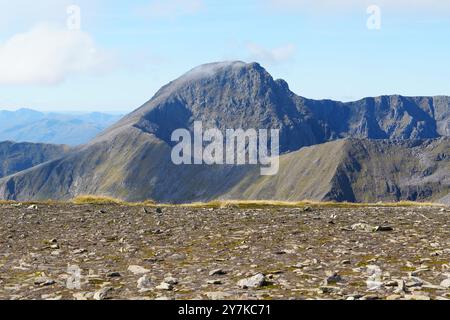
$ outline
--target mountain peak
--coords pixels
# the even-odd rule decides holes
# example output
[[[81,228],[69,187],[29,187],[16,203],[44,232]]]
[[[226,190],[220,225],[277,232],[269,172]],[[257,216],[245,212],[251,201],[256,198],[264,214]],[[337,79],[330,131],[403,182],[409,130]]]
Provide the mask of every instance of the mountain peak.
[[[270,74],[259,64],[255,62],[247,63],[240,61],[223,61],[206,64],[203,64],[192,69],[170,84],[172,88],[174,84],[177,87],[181,86],[186,83],[190,84],[222,76],[227,77],[241,77],[246,74],[253,72],[257,73],[266,77],[270,77]]]

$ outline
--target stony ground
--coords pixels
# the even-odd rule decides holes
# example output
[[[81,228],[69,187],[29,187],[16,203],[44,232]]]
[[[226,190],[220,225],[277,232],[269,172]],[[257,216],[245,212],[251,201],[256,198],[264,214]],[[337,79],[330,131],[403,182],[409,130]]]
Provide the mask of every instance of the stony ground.
[[[349,299],[450,299],[450,210],[439,208],[242,208],[209,209],[205,208],[150,208],[107,205],[38,204],[37,206],[4,204],[0,206],[0,299]]]

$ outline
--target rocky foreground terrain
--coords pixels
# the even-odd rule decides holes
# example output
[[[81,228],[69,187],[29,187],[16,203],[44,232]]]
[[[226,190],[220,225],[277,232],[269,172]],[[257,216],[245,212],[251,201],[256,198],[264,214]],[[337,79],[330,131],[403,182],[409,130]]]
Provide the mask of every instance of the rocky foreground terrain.
[[[0,299],[281,299],[450,299],[450,209],[438,207],[366,207],[238,208],[151,207],[111,205],[58,204],[0,204]]]

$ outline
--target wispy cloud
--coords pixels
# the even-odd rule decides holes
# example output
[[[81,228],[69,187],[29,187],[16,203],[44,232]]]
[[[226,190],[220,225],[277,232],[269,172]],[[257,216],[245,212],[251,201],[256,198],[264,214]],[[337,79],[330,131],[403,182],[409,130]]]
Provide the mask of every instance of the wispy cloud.
[[[98,48],[90,35],[84,32],[77,30],[72,31],[47,25],[39,25],[24,33],[16,34],[0,45],[0,84],[16,85],[27,84],[48,85],[57,84],[63,81],[70,75],[84,73],[101,72],[111,67],[112,57],[105,52]]]
[[[267,64],[278,64],[289,61],[294,57],[296,50],[295,45],[291,44],[286,44],[286,45],[274,48],[266,48],[258,44],[254,43],[249,43],[245,46],[247,50],[250,55],[250,60],[253,60]]]
[[[266,0],[266,2],[272,9],[313,11],[319,13],[321,12],[326,13],[336,10],[348,10],[366,8],[371,5],[377,5],[386,9],[391,10],[413,11],[420,12],[438,12],[442,13],[442,9],[450,13],[450,1],[444,0],[313,0]]]
[[[204,8],[204,4],[203,0],[151,0],[146,6],[140,7],[139,12],[143,15],[150,18],[177,18],[181,16],[191,15],[195,14],[199,12]]]

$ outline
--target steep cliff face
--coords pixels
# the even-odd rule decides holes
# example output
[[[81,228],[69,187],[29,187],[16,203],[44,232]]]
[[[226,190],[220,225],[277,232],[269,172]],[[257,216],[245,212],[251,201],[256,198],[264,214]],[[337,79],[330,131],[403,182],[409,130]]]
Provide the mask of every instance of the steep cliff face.
[[[167,202],[186,202],[219,198],[300,200],[305,198],[318,200],[363,201],[412,199],[413,200],[444,199],[449,193],[448,170],[448,140],[439,138],[449,135],[449,101],[447,97],[413,98],[394,96],[367,98],[353,103],[345,103],[326,100],[316,101],[300,97],[291,92],[286,82],[274,79],[257,63],[228,62],[210,64],[198,67],[165,86],[147,103],[111,127],[88,144],[59,159],[0,180],[0,197],[6,199],[68,199],[81,194],[107,195],[129,200],[151,199]],[[192,132],[194,121],[203,121],[204,127],[216,127],[222,130],[243,128],[268,129],[280,129],[281,165],[279,175],[272,177],[261,177],[258,166],[213,166],[173,165],[170,156],[172,144],[170,137],[175,129],[185,128]],[[438,157],[427,145],[435,146],[433,150],[443,150]],[[368,139],[384,139],[388,141],[372,141]]]

